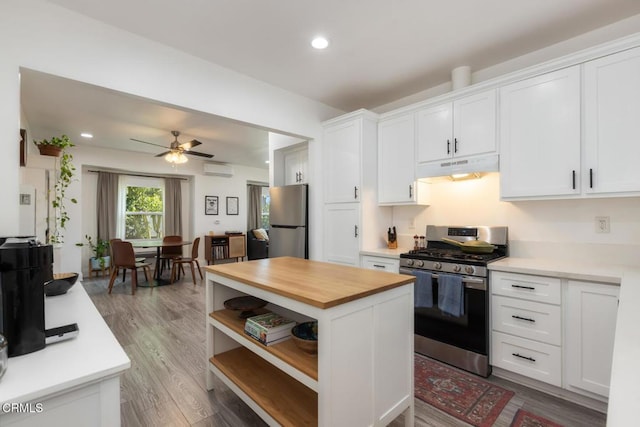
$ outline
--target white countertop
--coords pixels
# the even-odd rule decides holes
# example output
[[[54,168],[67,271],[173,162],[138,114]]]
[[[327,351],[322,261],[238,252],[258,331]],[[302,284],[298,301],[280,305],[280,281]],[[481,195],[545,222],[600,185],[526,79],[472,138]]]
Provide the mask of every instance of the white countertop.
[[[360,255],[376,256],[388,258],[399,259],[400,254],[404,253],[409,252],[410,248],[404,248],[400,247],[395,249],[389,249],[384,247],[382,248],[372,248],[360,251]]]
[[[577,280],[594,281],[615,284],[620,284],[622,275],[626,271],[634,268],[629,266],[586,262],[566,261],[555,259],[508,257],[489,263],[488,269],[508,272],[549,276]]]
[[[625,265],[603,264],[591,262],[567,262],[555,259],[506,258],[489,264],[489,270],[541,275],[614,284],[620,284],[620,293],[613,356],[609,401],[607,415],[607,426],[612,427],[633,425],[637,423],[637,408],[640,403],[640,346],[640,311],[637,306],[640,299],[640,268]]]
[[[85,291],[82,285],[79,281],[66,294],[45,298],[45,328],[51,328],[77,322],[80,331],[76,338],[48,345],[42,350],[16,357],[9,358],[7,371],[0,380],[0,403],[14,403],[38,400],[58,392],[120,374],[130,366],[130,360],[108,327]]]

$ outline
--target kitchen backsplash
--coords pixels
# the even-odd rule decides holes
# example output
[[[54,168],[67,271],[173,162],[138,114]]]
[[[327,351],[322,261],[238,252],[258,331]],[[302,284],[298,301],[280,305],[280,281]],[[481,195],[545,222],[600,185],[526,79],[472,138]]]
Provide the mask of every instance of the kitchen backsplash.
[[[397,226],[399,247],[412,247],[414,234],[423,235],[427,224],[486,225],[505,225],[509,227],[509,235],[512,256],[538,254],[546,249],[547,253],[569,259],[592,256],[616,259],[623,255],[636,260],[640,258],[640,198],[613,198],[501,202],[499,194],[499,173],[490,173],[477,180],[453,182],[440,182],[431,184],[431,205],[427,207],[409,206],[393,207],[393,224]],[[608,216],[610,220],[610,233],[596,233],[595,216]]]

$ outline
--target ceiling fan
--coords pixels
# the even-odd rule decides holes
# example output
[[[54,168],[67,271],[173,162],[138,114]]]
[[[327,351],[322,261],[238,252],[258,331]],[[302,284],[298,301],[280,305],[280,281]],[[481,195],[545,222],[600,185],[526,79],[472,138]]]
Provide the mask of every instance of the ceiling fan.
[[[174,140],[169,147],[132,138],[129,138],[133,141],[139,142],[164,148],[168,148],[169,150],[156,155],[155,157],[165,157],[166,160],[171,163],[183,163],[187,161],[185,154],[208,158],[214,157],[214,155],[193,151],[191,150],[192,148],[202,144],[202,143],[194,139],[189,142],[181,143],[177,139],[180,134],[179,131],[174,130],[170,133],[174,136]]]

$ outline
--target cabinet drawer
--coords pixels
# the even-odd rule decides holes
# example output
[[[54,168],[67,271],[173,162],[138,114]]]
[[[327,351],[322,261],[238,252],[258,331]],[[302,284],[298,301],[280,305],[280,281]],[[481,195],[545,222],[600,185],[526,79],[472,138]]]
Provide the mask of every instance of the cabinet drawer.
[[[562,360],[560,347],[555,346],[509,335],[494,331],[491,336],[492,340],[491,348],[492,352],[491,361],[492,365],[507,370],[544,382],[560,387],[562,385],[561,368]]]
[[[385,271],[395,273],[399,273],[399,260],[397,259],[381,257],[369,256],[362,256],[362,262],[361,264],[363,268],[381,271]]]
[[[561,330],[561,311],[559,306],[494,295],[491,300],[492,326],[493,330],[507,333],[521,337],[556,345],[561,345],[562,341]]]
[[[561,280],[557,278],[513,273],[497,272],[491,272],[491,293],[495,294],[552,304],[561,304]]]

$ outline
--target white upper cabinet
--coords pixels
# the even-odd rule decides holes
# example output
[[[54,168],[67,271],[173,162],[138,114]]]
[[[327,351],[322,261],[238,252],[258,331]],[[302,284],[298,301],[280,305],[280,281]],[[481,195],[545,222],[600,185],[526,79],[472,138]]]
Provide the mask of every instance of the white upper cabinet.
[[[283,155],[284,171],[285,185],[291,185],[307,183],[308,149],[305,143],[305,146],[296,148],[289,150]]]
[[[500,88],[500,154],[501,194],[502,198],[529,198],[577,195],[580,191],[580,66],[574,66],[514,83]]]
[[[413,112],[402,116],[380,121],[378,125],[378,203],[384,205],[428,204],[427,197],[428,185],[415,180],[414,166],[415,162],[415,122]]]
[[[640,157],[640,47],[587,62],[584,67],[585,159],[583,174],[583,186],[585,193],[595,194],[621,192],[640,192],[640,175],[637,171]]]
[[[325,203],[359,202],[362,197],[363,170],[373,170],[375,176],[376,166],[376,155],[370,156],[373,161],[369,164],[369,156],[363,156],[363,152],[375,151],[377,135],[377,117],[363,110],[340,118],[336,121],[330,121],[325,124],[323,146],[325,185]]]
[[[496,100],[495,90],[494,89],[421,110],[417,112],[418,130],[417,159],[418,164],[449,159],[456,157],[464,157],[487,153],[492,153],[496,151]]]

